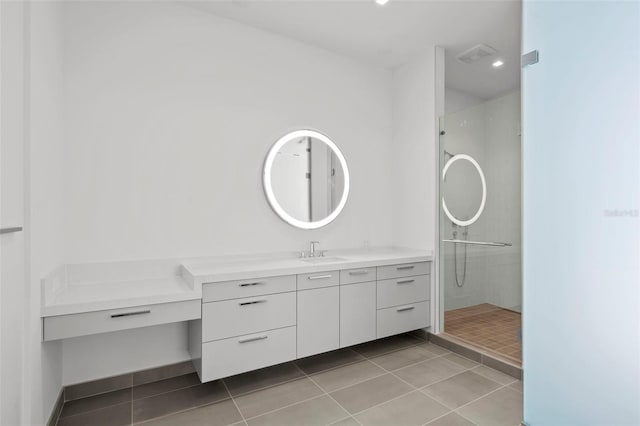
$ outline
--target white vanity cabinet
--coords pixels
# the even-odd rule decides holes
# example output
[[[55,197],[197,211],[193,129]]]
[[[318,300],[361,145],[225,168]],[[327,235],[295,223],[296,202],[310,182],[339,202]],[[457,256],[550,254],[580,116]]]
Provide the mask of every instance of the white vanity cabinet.
[[[329,263],[326,269],[318,265],[296,274],[231,281],[207,282],[202,283],[202,318],[189,323],[189,347],[197,370],[203,382],[209,381],[374,340],[380,338],[430,326],[430,261],[396,263],[369,264],[361,268],[341,268]],[[247,275],[257,276],[258,272],[248,270]]]
[[[346,347],[376,339],[376,267],[373,268],[364,268],[341,271],[340,304],[340,347]]]
[[[340,303],[339,280],[339,271],[329,271],[327,272],[297,275],[297,357],[301,358],[333,350],[339,348],[339,309]]]
[[[426,327],[430,325],[430,263],[425,261],[417,263],[394,265],[378,268],[378,277],[386,278],[377,281],[377,339],[408,331]]]
[[[194,363],[202,381],[206,382],[296,359],[296,298],[296,275],[288,275],[255,279],[203,284],[202,319],[189,322],[189,348],[194,359]]]

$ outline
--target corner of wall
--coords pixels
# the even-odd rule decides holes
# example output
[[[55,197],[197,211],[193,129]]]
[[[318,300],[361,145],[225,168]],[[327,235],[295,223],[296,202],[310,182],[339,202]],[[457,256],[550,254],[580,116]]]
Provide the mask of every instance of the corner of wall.
[[[435,195],[436,188],[435,171],[437,145],[435,116],[436,93],[435,66],[435,47],[431,47],[410,62],[395,69],[393,73],[393,153],[394,207],[393,233],[394,245],[422,249],[434,250],[436,220]]]

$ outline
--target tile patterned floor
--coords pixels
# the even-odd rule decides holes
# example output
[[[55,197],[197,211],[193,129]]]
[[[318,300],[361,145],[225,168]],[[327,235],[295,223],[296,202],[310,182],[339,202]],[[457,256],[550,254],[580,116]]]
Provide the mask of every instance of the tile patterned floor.
[[[58,426],[89,425],[120,425],[143,424],[147,426],[246,425],[370,425],[391,426],[418,425],[519,426],[522,416],[522,383],[511,377],[453,353],[410,334],[406,334],[316,356],[200,385],[193,373],[67,402],[64,406],[58,422]]]
[[[445,333],[453,336],[465,342],[506,358],[520,366],[522,358],[522,345],[519,336],[521,325],[521,313],[509,310],[490,304],[485,303],[464,308],[445,311]]]

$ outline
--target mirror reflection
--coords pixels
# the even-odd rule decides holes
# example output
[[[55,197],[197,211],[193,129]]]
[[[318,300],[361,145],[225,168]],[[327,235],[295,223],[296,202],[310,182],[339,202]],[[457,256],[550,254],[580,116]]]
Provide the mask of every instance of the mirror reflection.
[[[335,144],[323,134],[309,130],[293,132],[282,138],[272,147],[265,164],[265,191],[268,199],[274,210],[282,219],[295,226],[302,228],[311,229],[326,225],[337,216],[344,205],[348,192],[348,172],[344,158]]]
[[[483,190],[481,180],[474,165],[467,161],[456,161],[448,168],[446,176],[443,181],[443,199],[451,215],[461,221],[466,221],[472,218],[479,209],[482,202]]]

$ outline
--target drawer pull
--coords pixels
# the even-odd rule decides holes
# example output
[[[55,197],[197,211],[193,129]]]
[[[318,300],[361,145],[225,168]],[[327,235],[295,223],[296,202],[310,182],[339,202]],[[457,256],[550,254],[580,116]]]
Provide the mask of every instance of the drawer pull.
[[[148,310],[144,310],[140,311],[130,312],[125,313],[113,314],[112,313],[111,318],[115,318],[131,316],[146,314],[148,314],[152,311]]]
[[[333,276],[330,274],[326,275],[312,276],[308,276],[309,281],[310,280],[325,279],[331,278]]]
[[[410,279],[406,280],[403,280],[397,281],[397,284],[407,284],[412,283],[416,280],[414,279]]]
[[[397,308],[397,312],[401,312],[408,311],[415,309],[415,306],[407,306],[403,307]]]
[[[263,335],[261,336],[257,336],[239,340],[238,343],[242,343],[240,344],[247,343],[262,340],[267,339],[268,337],[267,335]]]
[[[397,267],[397,270],[409,270],[414,268],[416,266],[414,265],[409,265],[405,266],[401,266]]]
[[[259,300],[247,302],[240,302],[239,305],[241,306],[257,304],[267,302],[267,300],[266,300],[262,299],[264,300]]]
[[[367,275],[368,273],[368,271],[366,270],[362,270],[358,271],[351,271],[350,270],[349,275],[357,276],[355,275]]]
[[[255,286],[257,285],[264,284],[261,282],[254,282],[250,283],[244,283],[238,285],[241,287]]]

